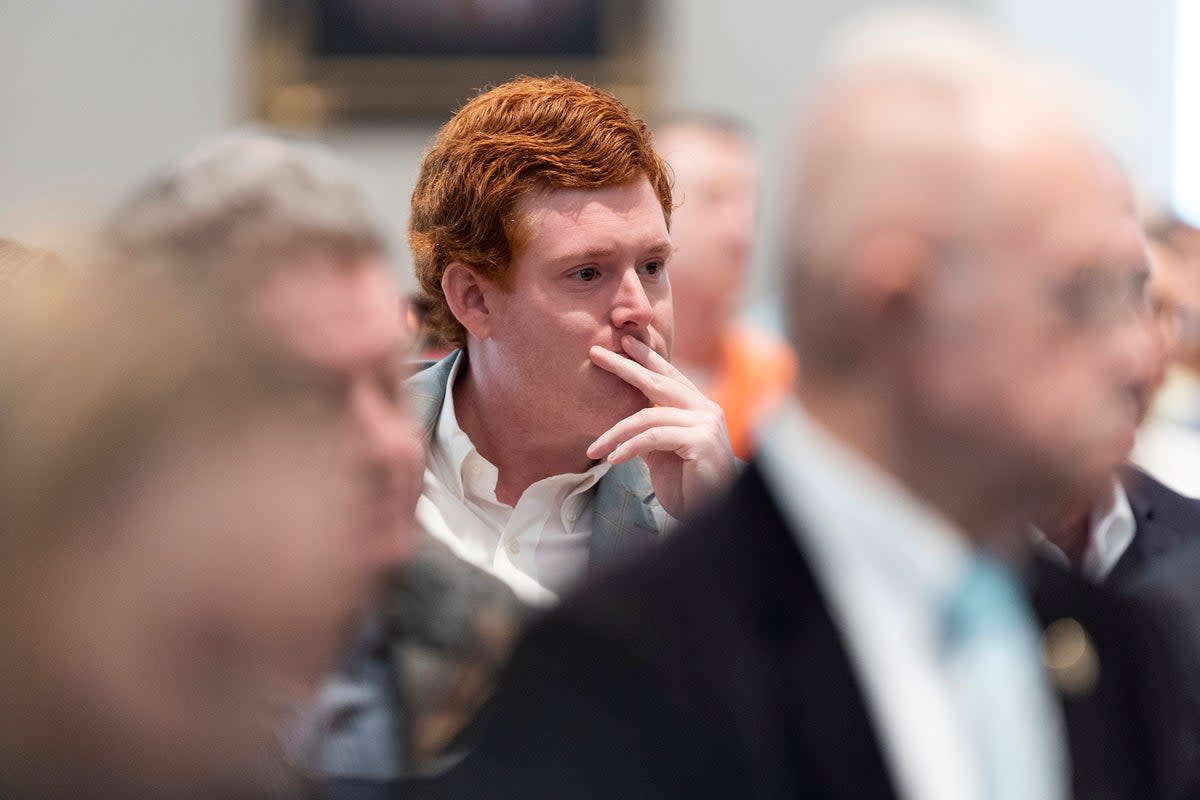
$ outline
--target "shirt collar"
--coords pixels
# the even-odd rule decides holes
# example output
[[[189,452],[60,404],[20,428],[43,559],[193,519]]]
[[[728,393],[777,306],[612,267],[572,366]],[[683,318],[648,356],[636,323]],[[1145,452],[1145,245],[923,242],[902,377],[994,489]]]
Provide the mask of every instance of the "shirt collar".
[[[936,613],[962,578],[968,565],[969,548],[963,535],[948,520],[913,495],[904,486],[827,433],[793,401],[787,401],[762,428],[758,444],[763,472],[785,515],[811,555],[821,560],[830,580],[837,580],[839,570],[867,569],[923,605],[931,613]]]
[[[487,473],[480,480],[490,483],[493,496],[495,490],[496,468],[482,456],[458,422],[455,407],[453,389],[464,361],[463,351],[460,351],[450,371],[447,381],[444,401],[438,417],[434,441],[450,468],[445,472],[453,482],[451,488],[459,498],[463,499],[469,483],[478,488],[479,482],[464,475],[464,470],[476,467]],[[582,473],[570,473],[543,478],[532,486],[551,494],[567,485],[560,511],[564,530],[571,531],[584,510],[587,500],[582,494],[595,486],[612,466],[606,461],[601,461]]]
[[[1097,502],[1090,514],[1088,539],[1081,564],[1081,571],[1090,581],[1101,582],[1107,578],[1131,543],[1136,533],[1136,520],[1127,494],[1121,482],[1113,478],[1111,492]],[[1041,531],[1035,527],[1032,534],[1035,544],[1043,554],[1069,568],[1070,564],[1066,554]]]

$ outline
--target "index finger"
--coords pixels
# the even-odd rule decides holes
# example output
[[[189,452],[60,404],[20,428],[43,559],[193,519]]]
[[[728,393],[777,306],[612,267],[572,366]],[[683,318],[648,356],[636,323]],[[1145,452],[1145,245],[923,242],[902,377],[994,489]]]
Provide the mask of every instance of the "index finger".
[[[631,335],[624,335],[621,340],[622,346],[626,353],[647,368],[658,373],[671,377],[698,392],[700,390],[684,374],[664,357],[644,342]]]
[[[643,392],[650,401],[658,405],[682,408],[692,408],[698,403],[698,391],[689,384],[682,383],[673,376],[653,371],[631,359],[599,346],[593,346],[589,352],[590,359],[598,366],[610,372]]]

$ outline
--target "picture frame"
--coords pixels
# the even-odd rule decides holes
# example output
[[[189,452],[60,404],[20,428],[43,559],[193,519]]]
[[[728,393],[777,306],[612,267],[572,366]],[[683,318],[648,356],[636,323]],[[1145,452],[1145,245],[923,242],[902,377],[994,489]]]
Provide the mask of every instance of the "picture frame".
[[[650,103],[649,0],[258,0],[253,27],[253,59],[256,77],[252,104],[256,118],[278,128],[317,128],[334,124],[444,118],[479,90],[522,74],[571,76],[612,91],[634,108]]]

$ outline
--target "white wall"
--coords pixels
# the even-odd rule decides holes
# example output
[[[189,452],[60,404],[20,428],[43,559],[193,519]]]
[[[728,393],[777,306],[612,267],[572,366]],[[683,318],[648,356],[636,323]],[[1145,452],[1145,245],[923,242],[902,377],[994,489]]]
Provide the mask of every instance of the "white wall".
[[[245,37],[244,4],[236,0],[110,0],[106,3],[71,0],[0,0],[0,233],[28,235],[50,216],[61,217],[64,210],[88,211],[107,201],[130,179],[225,128],[241,114],[239,86]]]
[[[39,237],[38,224],[65,211],[96,212],[135,178],[200,141],[243,120],[246,92],[244,55],[250,0],[0,0],[0,234]],[[779,164],[782,139],[797,94],[808,79],[827,31],[853,13],[885,2],[880,0],[659,0],[656,4],[658,96],[665,107],[699,107],[738,114],[758,131],[766,164]],[[955,5],[989,11],[1033,47],[1052,51],[1117,83],[1124,97],[1113,128],[1126,124],[1133,132],[1113,133],[1114,146],[1152,191],[1164,190],[1169,180],[1170,16],[1171,0],[1147,0],[1141,3],[1097,3],[1086,0],[958,0]],[[436,126],[427,124],[329,130],[319,137],[354,162],[368,190],[389,222],[400,275],[409,278],[404,244],[408,199],[420,156]],[[765,299],[768,318],[778,229],[777,170],[764,169],[764,212],[752,294]]]
[[[1136,2],[1099,2],[1088,0],[981,0],[982,6],[1021,43],[1044,58],[1098,86],[1098,126],[1108,145],[1116,152],[1144,197],[1157,202],[1166,201],[1171,187],[1172,112],[1175,0],[1140,0]]]

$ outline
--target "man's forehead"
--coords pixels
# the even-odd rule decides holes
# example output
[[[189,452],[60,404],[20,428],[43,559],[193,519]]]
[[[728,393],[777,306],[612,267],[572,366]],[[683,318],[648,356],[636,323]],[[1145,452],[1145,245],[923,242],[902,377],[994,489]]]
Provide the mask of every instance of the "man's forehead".
[[[530,245],[550,249],[539,252],[546,257],[565,256],[578,249],[621,249],[625,247],[670,246],[664,214],[658,196],[645,178],[638,182],[594,189],[555,188],[530,192],[521,198],[514,209],[515,225],[513,248],[516,252]]]
[[[377,256],[368,256],[347,264],[319,258],[281,267],[249,297],[248,310],[252,322],[296,356],[316,361],[355,362],[385,355],[400,344],[403,330],[400,315],[399,297],[384,260]]]
[[[1037,120],[1011,124],[1007,131],[992,131],[976,139],[974,178],[966,199],[972,212],[973,222],[1008,245],[1054,250],[1077,249],[1125,253],[1122,258],[1137,260],[1137,252],[1143,249],[1140,224],[1131,187],[1115,159],[1082,131],[1051,121]]]

